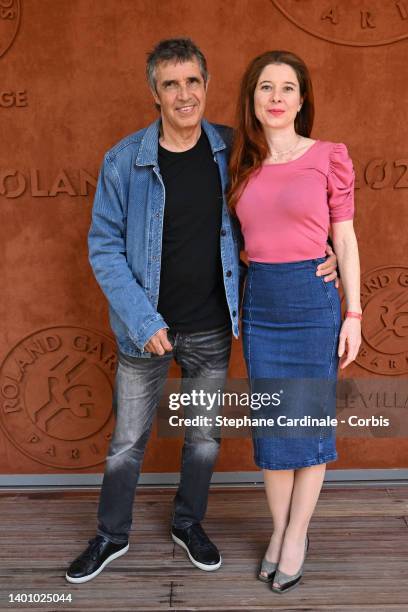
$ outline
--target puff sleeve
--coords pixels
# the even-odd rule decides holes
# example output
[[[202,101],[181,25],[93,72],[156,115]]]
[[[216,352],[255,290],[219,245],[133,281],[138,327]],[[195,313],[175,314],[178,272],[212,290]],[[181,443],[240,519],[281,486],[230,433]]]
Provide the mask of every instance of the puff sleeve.
[[[338,222],[352,219],[354,215],[354,186],[355,176],[352,161],[348,153],[347,147],[342,143],[334,143],[329,156],[328,183],[328,202],[331,222]]]

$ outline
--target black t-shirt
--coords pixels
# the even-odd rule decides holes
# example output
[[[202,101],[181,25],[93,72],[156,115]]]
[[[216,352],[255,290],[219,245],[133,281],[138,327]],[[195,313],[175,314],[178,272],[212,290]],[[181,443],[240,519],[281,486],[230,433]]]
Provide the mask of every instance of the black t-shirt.
[[[220,235],[222,216],[222,190],[218,168],[204,131],[194,147],[184,152],[170,152],[159,145],[158,158],[161,175],[165,186],[165,203],[159,300],[157,309],[172,330],[183,332],[200,332],[228,324],[229,317],[223,281],[220,246]]]

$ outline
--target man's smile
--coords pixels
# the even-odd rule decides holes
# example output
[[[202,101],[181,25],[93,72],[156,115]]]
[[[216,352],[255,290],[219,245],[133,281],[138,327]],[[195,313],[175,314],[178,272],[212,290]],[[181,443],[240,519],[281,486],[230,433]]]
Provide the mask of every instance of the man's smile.
[[[198,104],[189,104],[191,105],[186,105],[179,107],[176,108],[177,111],[182,113],[184,114],[188,114],[193,112],[197,105]]]

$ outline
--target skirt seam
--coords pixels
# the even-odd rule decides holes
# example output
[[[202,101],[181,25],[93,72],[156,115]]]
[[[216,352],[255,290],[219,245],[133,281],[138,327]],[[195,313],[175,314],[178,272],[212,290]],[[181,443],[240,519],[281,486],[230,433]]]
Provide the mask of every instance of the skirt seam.
[[[249,372],[249,376],[250,382],[252,379],[251,356],[251,347],[252,315],[252,285],[253,275],[250,269],[249,274],[249,321],[248,344],[248,356]]]
[[[334,334],[329,364],[328,373],[328,379],[329,381],[332,373],[332,368],[335,356],[336,346],[336,338],[338,338],[338,328],[335,315],[333,301],[328,290],[326,282],[320,277],[322,283],[324,287],[324,290],[328,300],[333,319],[333,330]],[[321,450],[323,443],[323,429],[322,429],[319,437],[318,454],[320,459]],[[326,399],[326,405],[328,400],[328,396],[330,392],[329,388]]]
[[[333,306],[333,303],[329,293],[325,282],[321,276],[320,278],[322,283],[329,303],[333,319],[334,332],[334,336],[333,341],[329,366],[328,377],[330,377],[332,368],[335,350],[336,346],[337,328],[336,319]]]

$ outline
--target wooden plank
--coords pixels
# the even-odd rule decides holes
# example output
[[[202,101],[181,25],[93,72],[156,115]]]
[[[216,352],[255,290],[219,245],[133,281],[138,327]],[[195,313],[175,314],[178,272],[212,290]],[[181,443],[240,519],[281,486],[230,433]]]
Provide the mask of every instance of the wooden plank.
[[[74,601],[70,604],[55,604],[55,610],[124,612],[128,610],[201,610],[216,611],[289,610],[346,612],[405,611],[408,607],[408,524],[407,518],[408,487],[396,489],[332,488],[323,491],[309,530],[311,541],[301,587],[283,596],[273,594],[268,586],[256,580],[255,575],[272,529],[263,489],[217,489],[211,493],[205,528],[222,552],[224,564],[219,571],[212,573],[201,572],[192,566],[183,550],[173,544],[169,532],[174,490],[139,490],[135,507],[130,549],[128,553],[114,562],[96,579],[83,585],[69,585],[64,578],[66,566],[79,553],[94,534],[98,496],[98,492],[57,492],[0,494],[0,545],[2,552],[0,560],[0,609],[24,609],[21,605],[8,606],[7,593],[38,592],[72,593]],[[40,609],[34,603],[25,609]]]

